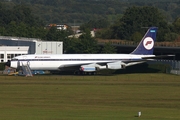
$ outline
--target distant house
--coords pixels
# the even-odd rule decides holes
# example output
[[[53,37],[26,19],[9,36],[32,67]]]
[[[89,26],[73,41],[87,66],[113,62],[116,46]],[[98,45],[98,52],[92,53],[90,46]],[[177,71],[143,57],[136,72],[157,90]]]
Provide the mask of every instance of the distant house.
[[[78,38],[84,33],[81,32],[79,32],[73,35],[67,36],[70,38],[74,38],[72,37],[77,38]],[[95,37],[95,32],[94,31],[90,31],[92,37]]]
[[[67,30],[68,26],[69,25],[63,24],[65,25],[52,24],[48,24],[50,25],[46,25],[45,29],[50,29],[51,27],[55,27],[59,30]]]

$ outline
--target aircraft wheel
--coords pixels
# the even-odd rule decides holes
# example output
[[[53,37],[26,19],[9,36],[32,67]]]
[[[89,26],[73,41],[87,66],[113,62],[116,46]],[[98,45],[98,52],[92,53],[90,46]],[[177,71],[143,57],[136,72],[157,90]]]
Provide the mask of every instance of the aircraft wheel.
[[[92,75],[95,75],[96,73],[97,72],[93,72]]]

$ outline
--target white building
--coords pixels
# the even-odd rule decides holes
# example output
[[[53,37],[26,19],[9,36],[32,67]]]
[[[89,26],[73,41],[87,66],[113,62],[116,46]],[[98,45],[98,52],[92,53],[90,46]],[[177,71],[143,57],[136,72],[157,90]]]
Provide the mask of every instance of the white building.
[[[29,54],[63,54],[63,42],[53,41],[43,41],[38,39],[30,38],[24,38],[12,37],[8,37],[0,36],[0,62],[7,62],[7,60],[9,60],[13,57],[18,55]]]
[[[56,42],[42,41],[36,41],[35,44],[35,53],[33,54],[63,54],[63,43],[61,42]]]
[[[28,52],[29,46],[11,46],[13,47],[7,46],[0,46],[0,62],[6,62],[12,58],[16,56],[21,55],[28,54]]]

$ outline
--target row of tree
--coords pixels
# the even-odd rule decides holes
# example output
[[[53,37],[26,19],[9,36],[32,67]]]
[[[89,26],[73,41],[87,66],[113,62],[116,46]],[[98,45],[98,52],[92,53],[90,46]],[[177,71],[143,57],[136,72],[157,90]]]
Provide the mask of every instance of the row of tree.
[[[105,39],[113,39],[130,40],[134,41],[139,42],[149,27],[155,26],[159,28],[158,29],[157,41],[174,41],[179,39],[180,29],[180,18],[178,18],[174,21],[171,23],[168,22],[163,14],[158,8],[146,6],[142,7],[132,6],[134,7],[129,7],[125,12],[122,17],[116,20],[113,24],[109,24],[109,26],[106,25],[108,25],[106,20],[104,20],[104,22],[101,22],[101,23],[97,21],[92,22],[92,21],[82,25],[81,28],[83,31],[85,27],[91,29],[96,28],[98,22],[100,26],[102,23],[104,23],[104,27],[100,27],[100,29],[103,28],[103,29],[97,32],[96,37],[102,38]]]
[[[172,41],[177,39],[179,34],[180,25],[179,27],[180,22],[178,17],[172,24],[169,24],[165,17],[160,10],[154,7],[149,7],[145,6],[147,7],[131,7],[127,9],[121,18],[116,20],[113,24],[111,23],[106,19],[100,19],[90,20],[90,21],[86,23],[81,25],[81,30],[84,30],[88,28],[91,29],[97,28],[98,29],[103,29],[99,32],[97,32],[97,36],[101,38],[110,39],[118,39],[135,40],[133,41],[139,40],[147,29],[141,29],[152,26],[157,26],[159,29],[158,36],[158,40],[161,41]],[[54,38],[50,37],[53,32],[55,33],[53,29],[49,31],[44,29],[45,23],[45,22],[32,14],[32,10],[28,7],[23,5],[18,5],[11,9],[5,9],[0,3],[0,34],[3,35],[7,36],[30,37],[34,37],[43,39],[47,40],[51,40]],[[63,31],[58,32],[54,35],[56,40],[61,40],[64,38],[59,36],[65,36],[73,33],[69,30],[65,32]],[[60,37],[60,39],[56,38]],[[61,35],[64,34],[66,35]]]
[[[16,5],[17,4],[27,5],[32,9],[32,13],[37,16],[38,16],[46,22],[46,24],[53,23],[83,23],[87,22],[90,20],[102,18],[100,19],[106,19],[110,22],[113,22],[117,17],[117,15],[121,16],[128,7],[137,6],[153,6],[161,10],[166,17],[166,19],[170,22],[174,21],[179,14],[180,12],[180,4],[179,0],[0,0],[3,1],[10,1],[8,2],[3,2],[3,6],[7,6],[5,7],[8,8]]]
[[[108,53],[115,53],[116,49],[109,44],[105,45],[105,47],[104,48],[100,48],[97,43],[96,39],[91,37],[90,31],[86,31],[79,39],[73,38],[68,38],[69,35],[73,33],[71,29],[65,30],[59,30],[54,27],[54,26],[49,29],[44,29],[45,25],[43,21],[33,15],[32,12],[27,6],[21,5],[14,6],[13,8],[8,10],[3,8],[3,7],[0,3],[0,35],[3,36],[9,36],[22,37],[35,38],[39,38],[43,40],[54,41],[63,41],[64,43],[64,51],[67,53],[97,53],[101,52]],[[107,49],[111,48],[111,50]]]
[[[78,38],[68,38],[69,35],[73,33],[71,29],[64,31],[59,30],[52,26],[50,29],[44,29],[45,24],[43,20],[41,20],[33,15],[31,9],[23,5],[19,5],[15,6],[11,9],[5,9],[4,6],[0,5],[0,35],[7,36],[26,37],[35,38],[39,38],[44,40],[55,41],[64,41],[64,51],[67,53],[97,53],[101,52],[106,53],[113,53],[117,50],[109,44],[106,44],[104,48],[100,48],[98,47],[96,38],[92,38],[89,31],[93,28],[98,28],[96,34],[99,38],[118,39],[139,41],[145,33],[147,31],[147,27],[156,26],[159,28],[157,38],[158,41],[172,41],[177,40],[180,33],[180,18],[177,18],[172,24],[168,24],[168,23],[162,13],[157,8],[153,7],[131,7],[127,9],[121,18],[116,20],[113,24],[108,22],[106,19],[92,20],[84,24],[80,27],[84,34]]]

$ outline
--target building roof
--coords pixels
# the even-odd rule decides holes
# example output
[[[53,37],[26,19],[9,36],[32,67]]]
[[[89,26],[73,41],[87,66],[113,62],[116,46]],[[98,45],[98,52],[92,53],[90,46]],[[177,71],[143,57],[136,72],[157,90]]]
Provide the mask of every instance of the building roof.
[[[4,36],[0,36],[0,39],[6,40],[19,41],[17,40],[22,41],[30,41],[34,42],[39,41],[43,41],[40,39],[36,38],[32,38],[18,37]]]
[[[0,51],[28,51],[29,47],[30,46],[0,46]]]

